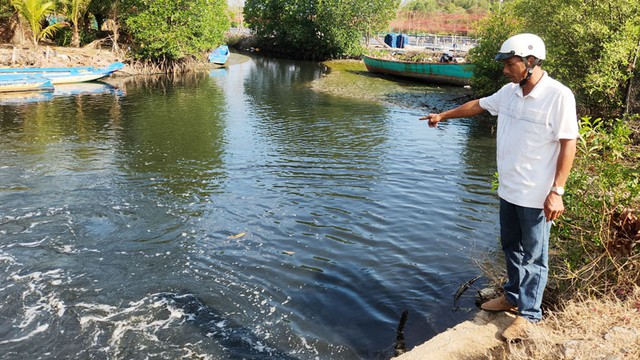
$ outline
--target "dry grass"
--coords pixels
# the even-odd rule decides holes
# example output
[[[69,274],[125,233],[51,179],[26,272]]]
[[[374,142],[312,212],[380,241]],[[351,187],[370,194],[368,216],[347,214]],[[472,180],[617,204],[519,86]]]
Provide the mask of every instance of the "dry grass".
[[[567,302],[560,311],[547,314],[543,322],[532,330],[530,339],[517,343],[509,343],[492,351],[484,358],[491,359],[507,359],[511,360],[538,359],[605,359],[609,360],[624,359],[640,359],[640,288],[636,288],[634,292],[622,300],[612,297],[600,299],[584,298]]]
[[[168,63],[158,63],[158,64],[130,59],[123,51],[114,51],[109,47],[102,46],[98,41],[80,48],[55,46],[50,44],[42,44],[37,48],[28,45],[22,46],[16,46],[9,44],[0,44],[0,67],[58,67],[91,66],[103,67],[117,61],[127,62],[125,69],[119,71],[117,75],[146,75],[171,73],[180,74],[192,71],[191,70],[210,66],[204,61],[206,57],[202,56],[201,60],[190,58],[180,61]]]
[[[0,67],[18,67],[22,66],[41,67],[94,66],[106,66],[115,61],[122,61],[123,57],[119,54],[117,54],[108,49],[93,46],[87,46],[80,48],[64,47],[42,44],[37,48],[30,46],[16,46],[9,44],[0,44]]]

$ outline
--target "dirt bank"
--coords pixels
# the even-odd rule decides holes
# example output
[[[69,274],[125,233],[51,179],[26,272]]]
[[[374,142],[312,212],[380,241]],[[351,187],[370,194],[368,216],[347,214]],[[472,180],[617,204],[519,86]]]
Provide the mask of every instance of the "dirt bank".
[[[122,52],[113,52],[110,47],[101,46],[98,42],[80,48],[62,47],[41,44],[38,48],[27,46],[17,46],[9,44],[0,44],[0,68],[5,67],[66,67],[87,66],[104,67],[117,61],[125,63],[125,67],[111,76],[114,77],[124,77],[134,75],[146,75],[161,74],[165,71],[153,65],[141,63],[129,58]],[[193,60],[185,63],[176,71],[210,70],[211,65],[205,61],[206,57],[203,54],[202,61]],[[238,53],[232,53],[229,61],[228,66],[248,61],[248,57]]]
[[[16,46],[9,44],[2,44],[0,47],[0,66],[5,67],[60,67],[83,66],[96,66],[100,67],[105,66],[117,61],[125,61],[123,57],[113,52],[109,49],[93,46],[88,46],[81,48],[62,47],[42,45],[37,48],[25,46]]]

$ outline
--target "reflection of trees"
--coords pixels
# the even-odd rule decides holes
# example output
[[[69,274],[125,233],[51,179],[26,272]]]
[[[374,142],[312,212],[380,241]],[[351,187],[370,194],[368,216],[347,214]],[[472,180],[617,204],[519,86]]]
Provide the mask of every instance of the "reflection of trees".
[[[352,163],[360,159],[373,165],[380,159],[375,159],[379,154],[377,150],[387,139],[385,122],[387,117],[387,108],[377,104],[350,99],[343,99],[313,92],[307,87],[307,83],[321,76],[322,69],[313,63],[280,60],[276,61],[265,58],[255,59],[256,66],[245,80],[245,93],[252,101],[258,129],[277,150],[280,154],[301,162],[313,160]]]
[[[126,83],[127,91],[127,100],[120,110],[122,133],[122,151],[127,157],[125,163],[132,176],[141,178],[154,179],[154,186],[159,192],[188,197],[196,194],[204,196],[219,185],[214,180],[223,176],[221,156],[224,150],[224,127],[223,118],[225,106],[224,93],[208,80],[207,75],[202,73],[192,73],[173,79],[166,77],[150,77],[133,79]]]
[[[111,120],[108,115],[112,110],[114,106],[119,106],[119,95],[115,93],[104,93],[97,97],[86,94],[72,95],[39,101],[29,103],[30,99],[24,99],[24,103],[0,106],[0,128],[3,134],[15,133],[23,143],[30,145],[23,150],[33,153],[46,154],[50,146],[61,142],[70,137],[80,144],[90,144],[104,138],[104,132]],[[82,146],[65,148],[65,152],[82,157],[85,152]]]
[[[467,125],[468,133],[466,147],[463,156],[465,161],[469,166],[471,171],[479,173],[491,173],[495,172],[495,166],[496,136],[495,132],[496,128],[496,118],[492,116],[487,115],[485,116],[479,116],[469,120]]]
[[[493,116],[486,115],[464,120],[466,123],[467,135],[465,141],[465,146],[462,152],[461,157],[466,165],[465,169],[465,173],[469,181],[462,184],[470,194],[476,194],[481,195],[495,192],[490,189],[490,184],[497,169],[496,164],[496,143],[495,134],[496,120]]]

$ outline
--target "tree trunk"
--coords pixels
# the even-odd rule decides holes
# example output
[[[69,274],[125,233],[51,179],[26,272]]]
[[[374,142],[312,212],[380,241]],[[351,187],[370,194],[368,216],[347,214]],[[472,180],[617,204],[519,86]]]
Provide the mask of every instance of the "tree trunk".
[[[105,21],[105,17],[100,14],[96,15],[94,15],[96,20],[98,33],[99,32],[103,31],[103,25]]]
[[[15,16],[11,16],[11,17],[7,19],[4,23],[0,23],[0,41],[4,43],[9,43],[15,35],[17,23]]]
[[[112,30],[113,34],[112,39],[112,50],[115,52],[119,51],[118,40],[119,42],[119,30],[117,5],[115,3],[112,8],[111,16],[113,21],[113,26]]]
[[[74,21],[73,26],[73,32],[71,45],[74,47],[80,47],[80,40],[79,31],[77,23],[77,21]]]
[[[22,25],[22,23],[19,19],[17,14],[15,14],[12,18],[10,22],[10,24],[12,24],[13,29],[13,33],[11,38],[11,42],[12,44],[21,46],[25,43],[25,39],[24,28]]]
[[[114,22],[113,28],[112,31],[112,49],[115,53],[116,52],[119,50],[118,42],[119,38],[119,30],[118,25]]]
[[[630,67],[630,77],[627,83],[625,98],[625,103],[626,105],[624,114],[627,115],[631,112],[633,99],[631,97],[635,75],[635,74],[639,73],[635,69],[638,57],[638,53],[640,52],[640,40],[636,49],[633,61]]]

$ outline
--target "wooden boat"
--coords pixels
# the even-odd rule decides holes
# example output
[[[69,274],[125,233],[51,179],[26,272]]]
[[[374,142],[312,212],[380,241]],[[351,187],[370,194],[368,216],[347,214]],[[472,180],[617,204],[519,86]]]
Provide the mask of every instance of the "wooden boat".
[[[383,74],[398,76],[431,83],[450,85],[457,85],[461,86],[470,84],[472,73],[472,64],[466,63],[436,62],[414,62],[393,60],[381,59],[367,56],[363,56],[363,61],[369,72]]]
[[[50,79],[35,75],[18,75],[11,74],[7,75],[0,75],[0,92],[13,92],[36,91],[53,90],[53,85]]]
[[[83,82],[97,80],[106,77],[123,68],[124,64],[120,62],[116,62],[104,68],[90,67],[78,67],[56,68],[6,68],[0,69],[0,76],[11,75],[27,75],[38,76],[49,79],[53,85],[59,84]]]
[[[230,53],[227,45],[222,45],[212,51],[208,56],[209,60],[209,62],[218,65],[225,65],[229,59]]]

